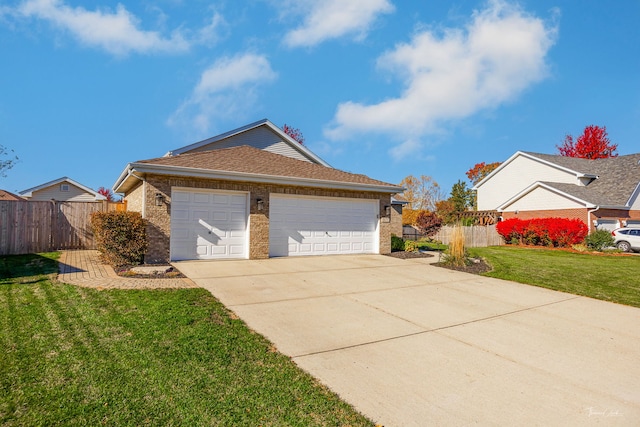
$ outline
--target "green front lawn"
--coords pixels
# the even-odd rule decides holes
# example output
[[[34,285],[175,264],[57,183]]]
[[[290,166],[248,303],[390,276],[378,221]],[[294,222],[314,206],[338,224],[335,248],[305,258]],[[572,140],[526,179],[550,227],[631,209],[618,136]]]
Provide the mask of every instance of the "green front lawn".
[[[54,282],[51,274],[57,270],[56,254],[0,257],[0,424],[5,426],[22,425],[221,425],[279,426],[284,425],[373,425],[369,421],[278,352],[262,337],[252,332],[209,293],[201,289],[137,291],[123,290],[97,291]]]
[[[540,248],[525,248],[509,246],[468,249],[470,255],[483,257],[493,267],[493,271],[484,274],[484,275],[552,289],[632,306],[640,307],[640,257],[628,255],[613,255],[578,253]]]

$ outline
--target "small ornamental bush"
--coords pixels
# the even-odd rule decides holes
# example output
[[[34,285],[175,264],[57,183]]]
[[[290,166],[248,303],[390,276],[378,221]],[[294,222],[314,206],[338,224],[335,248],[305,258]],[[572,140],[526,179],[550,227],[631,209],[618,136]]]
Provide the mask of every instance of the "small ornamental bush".
[[[589,249],[597,251],[602,251],[607,248],[614,246],[614,238],[609,230],[597,230],[585,237],[585,244]]]
[[[408,240],[404,242],[404,250],[407,252],[417,252],[419,249],[417,242],[410,240]]]
[[[405,249],[405,243],[403,239],[402,238],[392,234],[391,239],[391,248],[392,252],[399,251],[404,251]]]
[[[504,239],[506,243],[515,244],[537,245],[555,247],[570,247],[575,244],[581,243],[587,234],[588,229],[586,224],[582,221],[577,219],[557,218],[538,218],[526,220],[522,220],[517,218],[513,218],[499,222],[496,226],[496,230]]]
[[[97,250],[101,252],[101,257],[105,262],[114,266],[136,265],[142,263],[148,244],[146,234],[146,222],[138,212],[117,212],[96,212],[91,215],[91,222],[95,237]]]

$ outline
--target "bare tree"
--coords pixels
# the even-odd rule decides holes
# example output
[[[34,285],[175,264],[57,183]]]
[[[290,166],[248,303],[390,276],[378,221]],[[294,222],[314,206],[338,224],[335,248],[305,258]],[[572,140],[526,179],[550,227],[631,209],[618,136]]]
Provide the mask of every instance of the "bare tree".
[[[12,168],[16,163],[18,161],[18,157],[14,155],[14,151],[5,147],[2,145],[0,145],[0,177],[6,177],[6,172]]]
[[[434,213],[436,209],[436,203],[444,198],[445,195],[436,181],[431,176],[422,175],[418,178],[412,175],[409,175],[402,180],[400,185],[408,189],[402,193],[409,203],[409,208],[413,210],[427,210]]]

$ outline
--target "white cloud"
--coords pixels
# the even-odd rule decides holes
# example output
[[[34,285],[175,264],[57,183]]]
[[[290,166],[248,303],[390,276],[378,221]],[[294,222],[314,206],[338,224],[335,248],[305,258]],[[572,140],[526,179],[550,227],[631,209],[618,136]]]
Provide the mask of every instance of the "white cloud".
[[[435,132],[443,122],[468,117],[481,110],[495,107],[514,98],[533,83],[542,80],[547,74],[545,56],[555,40],[556,28],[547,26],[541,19],[529,15],[517,7],[496,0],[490,1],[484,10],[476,11],[468,25],[462,29],[449,29],[439,34],[427,30],[416,33],[410,42],[397,45],[394,49],[381,55],[377,62],[378,67],[400,77],[405,89],[398,97],[370,105],[349,101],[339,105],[332,123],[324,130],[327,137],[334,140],[345,139],[357,134],[369,132],[389,134],[405,143],[391,151],[395,157],[409,155],[421,145],[416,141],[428,134]]]
[[[212,118],[229,118],[239,115],[244,115],[256,101],[257,97],[256,93],[258,86],[277,79],[277,74],[273,71],[266,56],[249,53],[232,57],[224,57],[218,60],[203,72],[189,99],[182,104],[168,120],[168,124],[174,126],[181,125],[194,128],[200,133],[205,133],[210,130]]]
[[[226,28],[228,24],[222,15],[217,12],[214,12],[209,23],[205,26],[197,31],[196,41],[201,44],[210,45],[215,43],[219,40],[221,36],[221,32]]]
[[[122,4],[118,4],[115,11],[104,9],[91,11],[81,7],[70,7],[61,0],[29,0],[21,3],[13,10],[4,12],[18,17],[33,18],[47,21],[57,27],[69,32],[82,43],[88,46],[101,48],[114,55],[125,55],[130,53],[167,52],[171,53],[187,51],[193,43],[209,43],[215,39],[215,31],[224,21],[220,15],[214,13],[211,22],[203,28],[195,33],[194,40],[188,40],[181,30],[175,30],[167,37],[157,31],[147,31],[139,28],[140,22],[138,18],[127,10]]]
[[[289,14],[302,14],[304,21],[302,25],[286,34],[284,38],[285,44],[292,47],[314,46],[326,40],[337,38],[347,35],[354,35],[356,39],[363,38],[368,32],[378,15],[393,12],[395,7],[387,0],[317,0],[294,4],[288,8]]]

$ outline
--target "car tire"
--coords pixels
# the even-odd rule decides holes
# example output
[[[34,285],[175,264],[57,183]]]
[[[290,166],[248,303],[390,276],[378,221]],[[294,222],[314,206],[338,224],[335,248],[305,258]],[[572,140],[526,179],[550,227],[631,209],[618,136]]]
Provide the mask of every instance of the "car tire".
[[[631,250],[631,246],[628,242],[624,241],[621,241],[616,244],[616,247],[620,250],[624,252],[630,252]]]

